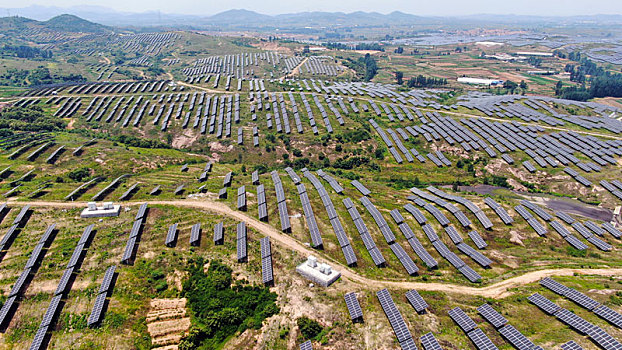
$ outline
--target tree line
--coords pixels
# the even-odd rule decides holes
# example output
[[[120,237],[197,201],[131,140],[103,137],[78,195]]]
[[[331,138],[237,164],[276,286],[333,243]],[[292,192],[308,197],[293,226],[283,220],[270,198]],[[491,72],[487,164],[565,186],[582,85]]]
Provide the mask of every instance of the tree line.
[[[4,45],[0,51],[0,55],[5,56],[11,56],[21,58],[40,58],[47,59],[52,58],[53,54],[51,50],[43,50],[39,48],[22,45],[16,46]]]
[[[577,62],[577,64],[567,64],[564,70],[570,74],[570,80],[581,85],[579,86],[564,86],[562,82],[558,81],[555,87],[555,95],[565,99],[584,101],[592,98],[609,97],[622,97],[622,74],[609,72],[597,65],[588,58],[582,56],[580,52],[572,52],[567,55],[570,60]]]

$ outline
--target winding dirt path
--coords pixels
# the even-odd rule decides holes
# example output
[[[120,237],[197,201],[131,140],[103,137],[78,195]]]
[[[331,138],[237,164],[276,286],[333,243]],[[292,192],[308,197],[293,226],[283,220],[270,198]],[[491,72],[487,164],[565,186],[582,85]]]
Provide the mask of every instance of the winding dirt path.
[[[572,268],[550,269],[528,272],[520,276],[512,277],[500,282],[483,287],[477,287],[435,282],[431,283],[404,281],[388,281],[371,279],[360,275],[350,268],[323,254],[322,258],[331,261],[334,265],[338,265],[343,278],[353,283],[378,289],[383,287],[390,288],[412,289],[474,295],[493,298],[502,298],[514,294],[508,290],[527,284],[536,282],[545,277],[552,276],[570,276],[576,274],[606,276],[622,276],[622,268],[584,269]],[[308,247],[273,227],[250,216],[243,212],[235,211],[223,203],[203,199],[195,200],[146,201],[149,205],[167,205],[205,210],[224,215],[239,221],[244,221],[249,226],[262,234],[270,237],[272,241],[288,249],[294,250],[303,255],[318,255],[319,252]],[[39,201],[23,202],[14,200],[9,203],[20,204],[28,204],[34,207],[74,208],[79,207],[86,207],[86,202],[61,202]],[[124,202],[124,206],[137,206],[146,202]]]

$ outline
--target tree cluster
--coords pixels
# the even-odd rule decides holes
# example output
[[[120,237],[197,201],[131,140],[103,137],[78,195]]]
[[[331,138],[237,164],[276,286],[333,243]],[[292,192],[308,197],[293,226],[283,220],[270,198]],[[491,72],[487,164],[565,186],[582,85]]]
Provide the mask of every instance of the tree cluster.
[[[264,286],[233,285],[232,269],[217,260],[212,260],[206,274],[204,268],[206,262],[202,257],[188,261],[188,277],[183,284],[183,292],[193,316],[193,325],[189,333],[179,344],[180,350],[195,349],[219,349],[224,341],[237,332],[242,332],[247,329],[260,329],[264,319],[280,312],[276,302],[277,295]]]

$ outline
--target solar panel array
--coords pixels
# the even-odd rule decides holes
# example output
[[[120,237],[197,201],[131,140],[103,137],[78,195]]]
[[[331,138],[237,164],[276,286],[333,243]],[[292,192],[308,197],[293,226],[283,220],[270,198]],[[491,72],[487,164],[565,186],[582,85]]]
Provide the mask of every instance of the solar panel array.
[[[101,321],[104,317],[104,309],[106,298],[112,294],[113,286],[113,281],[116,269],[115,265],[109,267],[106,271],[101,285],[95,301],[94,306],[90,315],[88,319],[87,323],[89,327],[93,327],[99,325]]]
[[[343,188],[332,176],[320,169],[316,171],[318,175],[327,182],[328,182],[335,192],[339,194],[342,194],[344,190]]]
[[[422,336],[421,336],[420,340],[424,349],[425,350],[442,350],[442,348],[437,340],[432,333],[427,333]]]
[[[593,312],[597,315],[619,328],[622,328],[622,314],[619,313],[606,306],[601,304],[595,300],[573,288],[568,287],[548,277],[541,280],[540,284],[550,290],[571,300],[577,304]]]
[[[566,309],[560,307],[543,296],[537,293],[536,293],[528,298],[528,300],[550,315],[554,315],[557,319],[567,325],[581,334],[587,335],[588,337],[602,348],[606,350],[622,349],[622,344],[608,333],[601,328],[587,321],[581,317]],[[550,281],[544,282],[557,290],[564,287],[555,284]],[[571,349],[573,348],[573,344],[569,344],[566,348]]]
[[[396,241],[395,236],[384,218],[379,211],[367,197],[361,197],[360,200],[367,210],[372,216],[382,234],[389,245],[389,246],[409,275],[413,275],[418,273],[419,269],[415,264],[412,259]]]
[[[432,186],[428,186],[426,189],[436,195],[442,198],[460,203],[473,213],[473,214],[480,222],[485,229],[490,229],[494,226],[485,213],[471,201],[462,197],[454,195],[451,195]],[[464,223],[464,218],[462,220]]]
[[[178,233],[177,227],[177,223],[170,225],[166,236],[165,243],[166,246],[170,247],[174,246],[175,243],[177,239],[177,231]]]
[[[357,259],[354,253],[353,249],[342,225],[332,201],[328,193],[323,185],[306,167],[302,169],[303,174],[313,185],[319,194],[329,218],[330,224],[332,226],[345,258],[347,265],[351,266],[356,265]]]
[[[247,205],[246,190],[245,186],[242,186],[238,188],[237,195],[237,209],[242,211],[246,211],[247,209]]]
[[[400,344],[405,343],[412,342],[412,336],[400,312],[397,308],[388,290],[386,289],[382,289],[376,293],[377,297],[386,316],[389,320],[397,339]]]
[[[561,347],[562,350],[583,350],[583,348],[574,341],[571,340],[566,343],[562,344]]]
[[[352,219],[357,230],[364,244],[376,266],[381,267],[385,266],[386,262],[385,259],[373,240],[372,237],[354,204],[350,198],[344,198],[343,202]]]
[[[362,321],[363,317],[363,313],[355,293],[351,292],[344,295],[344,299],[352,321],[357,322]]]
[[[201,233],[201,225],[200,223],[196,223],[191,227],[191,231],[190,238],[189,242],[191,246],[198,246],[200,245]]]
[[[28,215],[30,212],[30,205],[25,205],[20,211],[13,221],[6,233],[0,241],[0,252],[8,250],[17,236],[20,232],[21,227],[25,226],[30,216]],[[4,257],[3,253],[0,257],[0,262]]]
[[[296,185],[301,202],[307,225],[310,233],[311,241],[311,246],[314,248],[320,248],[323,246],[323,242],[317,223],[306,189],[304,185],[299,180],[297,185]],[[292,169],[290,173],[290,177],[299,179]]]
[[[257,210],[259,218],[259,220],[266,222],[268,221],[268,205],[266,202],[266,191],[263,185],[261,183],[257,188]]]
[[[412,305],[416,312],[420,314],[425,313],[425,312],[428,307],[428,305],[425,301],[416,290],[409,290],[405,295],[410,304]]]
[[[260,241],[261,256],[262,274],[262,280],[265,285],[273,285],[274,283],[273,269],[272,256],[272,252],[271,245],[269,237],[263,237]]]
[[[310,340],[308,340],[306,341],[300,345],[300,350],[311,350],[313,349],[312,344]]]
[[[504,224],[509,225],[513,223],[514,222],[513,218],[509,215],[507,211],[491,197],[486,197],[485,196],[484,201],[489,207],[495,211],[495,212],[504,223]]]
[[[48,226],[31,253],[22,272],[12,287],[0,311],[0,329],[4,329],[10,322],[13,316],[17,306],[16,303],[19,298],[21,298],[26,289],[28,281],[37,271],[44,256],[44,248],[49,246],[56,225],[54,224]]]
[[[140,207],[138,211],[132,226],[129,236],[123,255],[121,259],[121,263],[128,265],[132,264],[137,248],[137,241],[142,231],[142,225],[146,219],[146,215],[148,208],[147,203],[143,203]]]
[[[236,233],[236,237],[237,257],[237,261],[241,263],[243,262],[247,262],[248,258],[247,253],[247,230],[245,222],[241,222],[237,224]]]
[[[280,177],[277,171],[272,171],[271,175],[275,188],[276,195],[277,199],[277,205],[281,224],[281,228],[282,232],[291,232],[291,227],[286,201],[286,199]]]
[[[369,190],[362,184],[357,180],[352,180],[351,183],[363,196],[369,196],[371,195],[371,191]]]
[[[43,346],[43,341],[50,327],[52,327],[61,309],[60,304],[62,299],[65,299],[71,288],[72,279],[71,278],[73,274],[79,271],[86,245],[88,245],[92,238],[94,225],[89,225],[84,230],[77,244],[58,285],[48,308],[40,324],[37,334],[31,345],[30,349],[39,349]],[[52,233],[53,229],[48,232]]]
[[[398,227],[405,237],[413,250],[421,260],[425,263],[428,268],[436,268],[438,265],[437,261],[427,252],[410,227],[404,220],[404,219],[400,212],[396,208],[390,212],[390,213],[394,220],[398,223]],[[414,209],[418,211],[415,207]]]
[[[532,342],[513,326],[508,323],[506,318],[499,313],[488,304],[482,304],[477,310],[486,320],[492,324],[507,341],[519,350],[534,350],[538,347]]]

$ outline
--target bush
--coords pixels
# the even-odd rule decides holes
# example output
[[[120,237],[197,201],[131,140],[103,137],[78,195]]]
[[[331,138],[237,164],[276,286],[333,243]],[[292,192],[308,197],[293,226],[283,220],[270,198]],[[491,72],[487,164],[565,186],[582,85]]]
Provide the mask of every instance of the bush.
[[[313,339],[317,336],[322,332],[323,328],[318,322],[307,317],[304,316],[297,319],[297,323],[302,335],[306,339]]]
[[[87,167],[82,167],[69,172],[67,176],[71,179],[76,182],[82,182],[82,181],[90,176],[90,169]]]
[[[193,325],[189,333],[180,344],[179,349],[215,349],[220,347],[224,341],[237,332],[242,332],[249,328],[260,329],[264,319],[280,312],[276,302],[277,295],[264,286],[250,286],[232,285],[232,269],[217,260],[212,261],[208,271],[204,272],[205,259],[199,258],[188,262],[188,277],[183,284],[183,294],[188,300],[188,305],[193,313]]]

